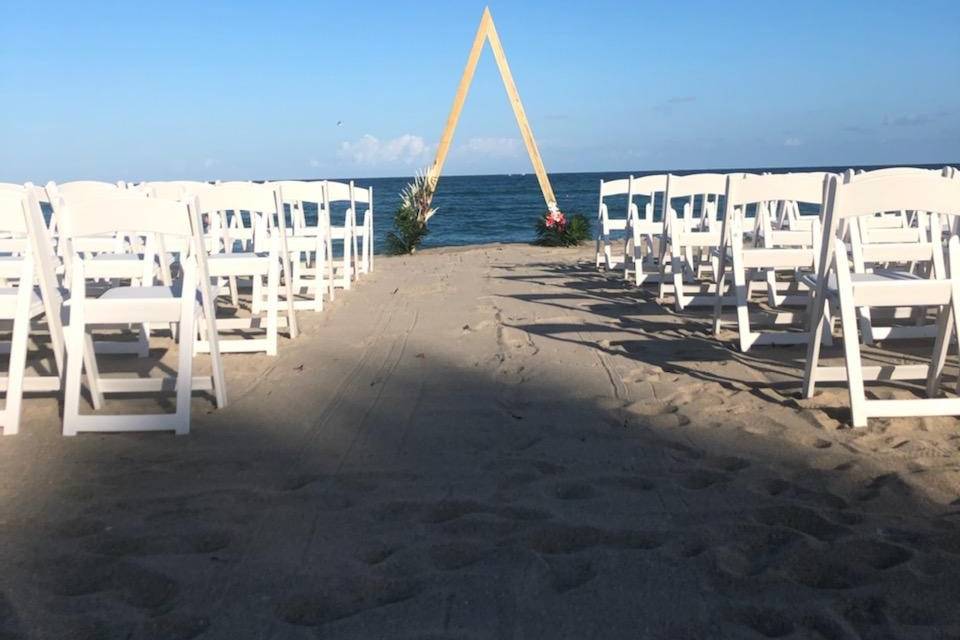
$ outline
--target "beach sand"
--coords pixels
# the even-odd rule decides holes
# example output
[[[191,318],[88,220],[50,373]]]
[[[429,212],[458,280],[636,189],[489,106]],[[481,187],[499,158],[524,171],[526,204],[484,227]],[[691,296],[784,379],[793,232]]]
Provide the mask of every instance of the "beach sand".
[[[300,313],[302,338],[283,342],[279,356],[226,355],[230,407],[217,411],[207,397],[196,397],[191,435],[147,434],[61,436],[55,399],[30,399],[20,436],[0,438],[0,638],[443,638],[942,638],[960,635],[960,531],[956,503],[960,489],[960,433],[953,418],[873,420],[867,430],[848,429],[845,392],[833,387],[811,401],[797,401],[802,348],[735,350],[731,334],[714,340],[706,315],[675,315],[646,293],[592,269],[592,249],[547,249],[521,245],[491,245],[377,259],[377,271],[318,314]]]

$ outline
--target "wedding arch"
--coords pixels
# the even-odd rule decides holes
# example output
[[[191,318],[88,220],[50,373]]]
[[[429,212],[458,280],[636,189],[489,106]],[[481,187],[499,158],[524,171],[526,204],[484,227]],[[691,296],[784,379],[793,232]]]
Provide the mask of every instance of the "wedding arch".
[[[427,174],[431,189],[431,196],[436,187],[449,151],[457,124],[476,70],[477,64],[485,42],[489,43],[520,130],[521,135],[534,169],[548,210],[556,207],[556,199],[512,75],[490,11],[488,6],[484,11],[468,57],[467,64],[459,84],[452,107],[440,140],[436,157]]]

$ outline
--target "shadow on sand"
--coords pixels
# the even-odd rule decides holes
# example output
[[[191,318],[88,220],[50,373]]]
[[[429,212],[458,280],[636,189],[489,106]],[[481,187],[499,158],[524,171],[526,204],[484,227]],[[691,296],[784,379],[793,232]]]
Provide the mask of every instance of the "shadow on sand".
[[[511,368],[509,352],[488,362],[466,363],[444,339],[416,333],[418,310],[405,306],[404,331],[383,331],[380,351],[321,344],[307,357],[290,343],[255,380],[230,380],[237,400],[219,413],[198,397],[191,436],[141,435],[59,437],[54,402],[19,437],[0,443],[4,501],[0,525],[0,638],[671,638],[943,638],[960,633],[960,535],[952,508],[930,502],[896,471],[881,468],[817,424],[788,424],[819,436],[809,443],[750,432],[723,422],[664,420],[685,408],[665,401],[646,414],[582,393],[578,380]],[[738,354],[708,336],[703,320],[685,330],[649,298],[582,269],[547,264],[530,267],[532,274],[495,273],[493,277],[562,283],[564,290],[524,293],[514,301],[594,314],[596,323],[516,324],[519,328],[584,360],[588,349],[654,366],[668,376],[695,380],[721,401],[776,418],[798,411],[770,401],[782,388],[741,373],[748,368],[781,374],[788,359]],[[725,376],[721,370],[730,359],[744,364]],[[605,342],[584,337],[591,332],[612,336]]]

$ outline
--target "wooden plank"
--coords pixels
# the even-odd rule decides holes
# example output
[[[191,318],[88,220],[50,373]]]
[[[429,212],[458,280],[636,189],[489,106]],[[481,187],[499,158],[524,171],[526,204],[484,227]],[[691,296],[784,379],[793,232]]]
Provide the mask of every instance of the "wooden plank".
[[[441,137],[435,160],[428,173],[428,179],[435,190],[452,143],[453,138],[476,68],[485,41],[489,42],[523,139],[547,206],[557,202],[523,106],[504,51],[493,21],[489,8],[485,8],[467,60],[467,64],[457,89],[452,107]]]
[[[476,70],[477,65],[488,31],[488,25],[491,20],[489,9],[485,8],[468,57],[467,63],[459,83],[452,107],[443,131],[434,162],[428,174],[428,178],[434,191],[435,190],[453,139],[454,134],[470,87]]]
[[[492,18],[489,19],[487,37],[496,61],[522,136],[535,171],[546,203],[549,206],[557,202],[536,144],[533,133],[525,113],[523,106]],[[489,15],[488,9],[485,15]]]

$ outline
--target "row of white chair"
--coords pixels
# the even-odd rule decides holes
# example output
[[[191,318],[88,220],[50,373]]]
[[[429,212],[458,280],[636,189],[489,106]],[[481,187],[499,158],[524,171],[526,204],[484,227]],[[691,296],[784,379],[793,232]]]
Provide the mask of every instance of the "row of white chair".
[[[6,404],[0,419],[5,435],[18,432],[23,391],[64,392],[63,433],[70,436],[82,431],[170,430],[186,434],[190,423],[190,397],[193,390],[211,391],[219,408],[227,404],[221,352],[277,352],[279,326],[285,326],[291,339],[298,335],[296,308],[322,310],[324,300],[373,269],[373,193],[349,183],[315,182],[249,183],[156,182],[133,185],[87,181],[43,186],[0,184],[0,277],[10,286],[0,290],[0,319],[12,321],[9,375],[5,378]],[[175,376],[125,378],[100,375],[97,357],[106,353],[148,355],[151,332],[169,327],[178,350],[178,368]],[[104,405],[104,394],[176,393],[175,413],[120,415],[80,414],[82,379],[96,411]],[[26,360],[30,336],[48,336],[54,360],[42,376],[26,376]],[[212,375],[197,377],[191,375],[194,353],[210,353]],[[137,341],[92,339],[107,328],[123,331],[137,328]],[[249,318],[225,306],[239,307],[238,290],[242,281],[250,282]],[[347,203],[342,227],[330,223],[334,203]],[[41,209],[41,199],[52,207],[47,221]],[[334,262],[334,243],[342,245],[342,257]],[[305,215],[308,203],[316,209],[315,219]],[[359,207],[364,206],[361,224],[357,224]]]
[[[724,308],[734,307],[739,346],[744,352],[757,345],[804,344],[809,347],[803,392],[811,395],[816,381],[847,380],[850,390],[854,426],[864,426],[868,416],[960,414],[960,400],[938,398],[906,401],[867,401],[863,391],[863,380],[928,378],[928,395],[935,396],[953,329],[949,283],[960,276],[953,263],[960,208],[960,178],[954,168],[938,170],[899,168],[868,172],[771,174],[710,174],[651,176],[601,183],[596,262],[610,271],[620,266],[625,277],[638,285],[656,282],[661,302],[671,290],[677,311],[693,306],[713,306],[715,333],[724,326]],[[860,367],[859,345],[902,338],[933,338],[937,344],[931,364],[905,367]],[[820,345],[832,343],[834,314],[839,312],[847,365],[827,369],[818,365]],[[606,198],[627,195],[626,218],[612,220]],[[622,259],[616,260],[612,240],[616,229],[624,231]],[[762,302],[753,295],[757,287],[767,290]],[[759,328],[755,322],[762,316],[773,328]],[[654,217],[656,203],[662,202],[663,216]],[[937,321],[928,321],[932,310]]]

